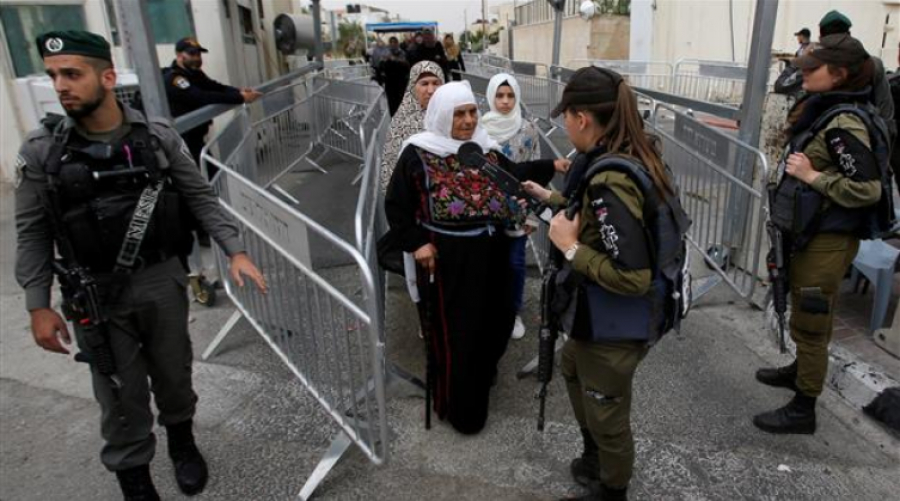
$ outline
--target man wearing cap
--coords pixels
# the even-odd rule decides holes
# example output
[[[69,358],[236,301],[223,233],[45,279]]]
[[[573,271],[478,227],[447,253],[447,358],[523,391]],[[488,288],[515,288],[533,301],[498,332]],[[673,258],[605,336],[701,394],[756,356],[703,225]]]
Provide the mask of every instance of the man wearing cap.
[[[101,434],[105,442],[100,455],[104,466],[115,473],[126,500],[159,500],[148,469],[155,452],[151,393],[158,409],[158,423],[164,427],[179,489],[190,495],[202,491],[207,481],[207,466],[195,442],[192,427],[197,399],[191,379],[192,348],[188,332],[187,276],[181,261],[190,246],[190,233],[182,221],[192,215],[229,255],[231,277],[241,285],[246,275],[265,291],[265,281],[244,250],[236,224],[220,206],[207,181],[200,174],[178,133],[163,119],[149,119],[115,98],[116,77],[109,43],[98,35],[83,31],[53,31],[35,39],[66,116],[47,116],[42,127],[28,134],[20,149],[16,170],[17,282],[23,287],[35,342],[47,351],[68,355],[71,338],[66,322],[51,306],[51,288],[55,271],[62,286],[64,311],[73,324],[81,361],[89,361],[95,397],[101,408]]]
[[[897,130],[894,120],[895,104],[891,95],[884,64],[878,57],[871,56],[874,67],[873,79],[871,83],[873,100],[879,110],[879,114],[886,122],[893,138],[897,136]],[[820,33],[820,38],[830,35],[839,34],[851,34],[850,30],[852,24],[849,18],[837,10],[831,10],[820,21],[819,25]]]
[[[210,104],[240,104],[253,102],[262,95],[259,92],[249,88],[237,88],[220,83],[208,77],[202,69],[202,53],[208,53],[207,49],[201,46],[195,38],[187,37],[175,43],[176,57],[170,67],[163,69],[163,78],[170,107],[173,117],[179,117]],[[208,132],[212,122],[208,121],[182,134],[191,154],[198,166],[200,165],[200,155]],[[210,165],[208,174],[211,179],[217,169]]]
[[[802,56],[810,45],[811,31],[807,28],[803,28],[794,34],[798,41],[799,45],[798,49],[795,54],[797,58],[798,57]]]

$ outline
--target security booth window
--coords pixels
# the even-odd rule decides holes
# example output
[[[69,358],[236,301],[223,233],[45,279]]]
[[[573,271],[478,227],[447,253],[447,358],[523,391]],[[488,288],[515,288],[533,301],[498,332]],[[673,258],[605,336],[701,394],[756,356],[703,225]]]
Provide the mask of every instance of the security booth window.
[[[173,44],[185,36],[191,36],[195,34],[193,27],[193,19],[190,6],[190,0],[148,0],[147,5],[147,12],[154,38],[157,44]]]
[[[39,34],[52,30],[86,30],[86,23],[83,7],[79,5],[14,5],[5,4],[0,6],[0,15],[16,77],[23,77],[43,73],[43,66],[38,49],[34,41]]]
[[[154,39],[156,44],[174,44],[183,37],[195,35],[194,25],[191,6],[191,0],[147,0],[147,16]],[[112,36],[112,43],[117,46],[121,44],[117,18],[115,11],[117,2],[113,0],[105,0],[106,10]]]

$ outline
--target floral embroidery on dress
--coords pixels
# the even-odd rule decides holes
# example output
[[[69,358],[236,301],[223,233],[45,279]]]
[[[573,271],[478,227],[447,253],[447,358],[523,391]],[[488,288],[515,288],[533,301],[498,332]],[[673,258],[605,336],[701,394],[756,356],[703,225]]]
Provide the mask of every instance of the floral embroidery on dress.
[[[443,158],[421,149],[416,148],[425,168],[432,222],[448,225],[464,225],[494,223],[509,226],[524,216],[517,203],[510,199],[491,179],[484,175],[480,169],[463,166],[454,154]],[[495,153],[491,152],[486,155],[493,161],[497,161]]]
[[[538,140],[538,131],[533,122],[526,120],[518,133],[509,139],[500,144],[502,154],[514,162],[519,163],[540,159],[540,144]]]

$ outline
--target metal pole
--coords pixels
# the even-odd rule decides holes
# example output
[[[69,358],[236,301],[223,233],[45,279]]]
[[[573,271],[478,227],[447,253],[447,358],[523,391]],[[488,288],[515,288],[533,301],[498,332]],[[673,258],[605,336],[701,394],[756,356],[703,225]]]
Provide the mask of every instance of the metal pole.
[[[482,0],[482,52],[483,54],[487,52],[488,40],[487,28],[486,7],[486,0]]]
[[[755,147],[759,144],[763,107],[768,87],[769,70],[771,63],[771,55],[778,5],[778,0],[757,0],[753,31],[755,35],[752,40],[746,81],[742,105],[742,117],[740,125],[739,139]]]
[[[771,62],[771,53],[778,8],[778,0],[758,0],[756,5],[753,30],[754,36],[752,40],[740,117],[740,129],[738,133],[738,139],[755,148],[759,147],[760,133],[764,103],[768,88],[769,71]],[[751,200],[749,194],[741,192],[739,196],[732,197],[726,210],[725,219],[727,244],[738,253],[744,250],[744,237],[746,233],[747,221],[751,216]],[[736,177],[750,186],[755,185],[753,177],[755,157],[745,152],[735,157]]]
[[[565,9],[565,0],[557,0],[557,2],[553,5],[556,9],[554,28],[554,39],[553,44],[552,65],[557,66],[560,64],[560,57],[561,43],[562,29],[563,13]]]
[[[515,19],[511,20],[513,21],[508,21],[507,25],[508,51],[508,57],[511,61],[515,59],[514,52],[514,37],[513,30],[516,24]]]
[[[128,54],[130,61],[135,62],[134,68],[140,83],[140,87],[144,109],[148,115],[169,118],[171,117],[163,82],[155,44],[150,27],[146,7],[146,0],[119,1],[120,23],[120,39]]]
[[[320,0],[312,0],[312,13],[314,26],[315,48],[314,47],[315,54],[315,58],[320,64],[324,65],[324,51],[322,35]]]
[[[509,56],[508,56],[511,61],[514,60],[514,33],[513,35],[514,28],[517,24],[517,4],[516,0],[513,0],[513,18],[511,22],[507,21],[508,27],[508,48]]]
[[[336,12],[333,10],[329,11],[330,17],[330,24],[332,45],[333,51],[338,45],[340,35],[339,31],[337,27],[337,19]]]

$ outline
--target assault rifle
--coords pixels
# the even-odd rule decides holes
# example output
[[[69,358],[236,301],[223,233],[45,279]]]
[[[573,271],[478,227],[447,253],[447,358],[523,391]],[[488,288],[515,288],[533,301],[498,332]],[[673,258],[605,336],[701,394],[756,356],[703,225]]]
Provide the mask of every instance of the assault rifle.
[[[78,266],[67,268],[59,260],[53,260],[52,267],[60,282],[63,298],[62,310],[68,320],[80,326],[81,335],[87,352],[83,351],[76,354],[75,360],[94,366],[100,374],[108,378],[116,401],[119,399],[119,390],[123,387],[123,383],[117,372],[115,360],[111,346],[108,328],[108,320],[103,313],[96,281],[85,269]]]
[[[782,231],[770,220],[767,224],[767,229],[771,244],[771,248],[767,256],[767,265],[772,286],[773,307],[778,321],[779,337],[779,346],[781,354],[786,352],[785,330],[786,326],[785,316],[787,308],[787,266],[784,254],[784,241]]]
[[[544,430],[545,407],[549,384],[552,380],[555,354],[555,350],[559,327],[558,319],[552,307],[556,285],[556,279],[558,270],[555,257],[556,250],[551,250],[551,254],[548,258],[548,265],[542,280],[541,297],[541,322],[539,334],[537,380],[541,386],[537,397],[539,401],[539,411],[537,427],[540,432]]]

